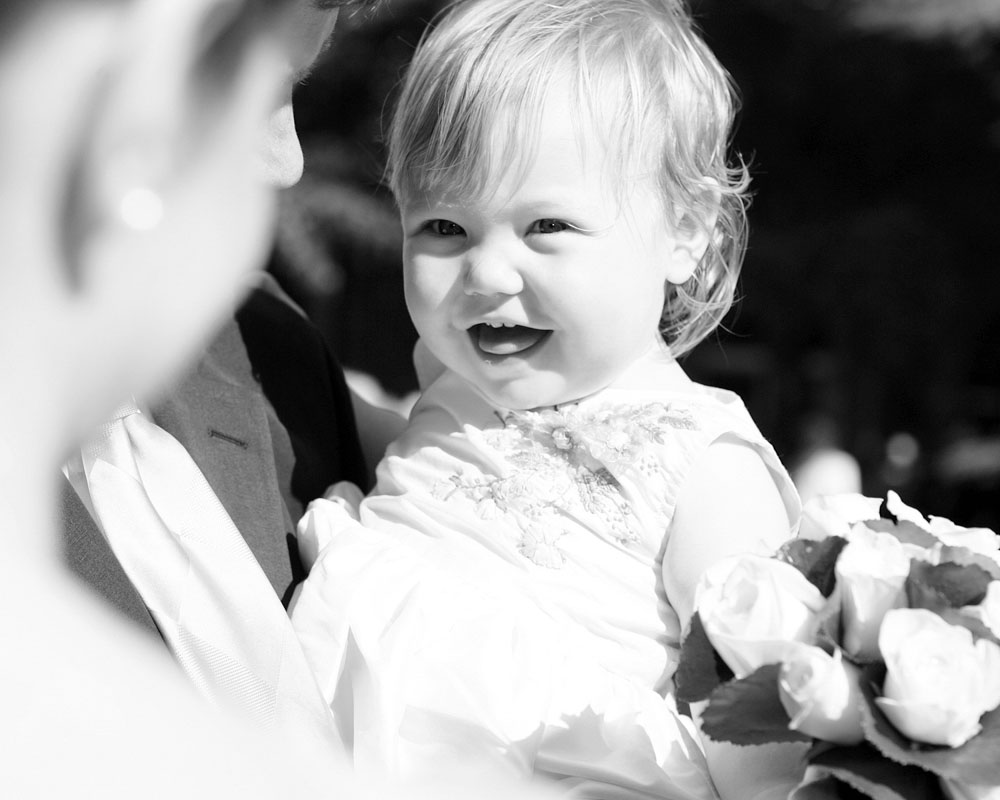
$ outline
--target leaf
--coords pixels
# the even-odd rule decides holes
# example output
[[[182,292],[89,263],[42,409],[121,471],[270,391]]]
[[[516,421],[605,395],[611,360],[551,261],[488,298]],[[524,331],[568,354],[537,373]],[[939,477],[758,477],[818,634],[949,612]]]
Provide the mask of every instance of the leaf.
[[[887,758],[869,744],[848,747],[835,747],[819,750],[808,759],[811,766],[819,768],[866,796],[879,800],[946,800],[938,778],[918,767],[897,763]]]
[[[1000,580],[1000,565],[988,556],[963,546],[954,546],[946,545],[942,548],[940,560],[944,562],[950,562],[965,566],[970,565],[975,565],[990,575],[992,580]]]
[[[946,608],[937,612],[942,619],[950,624],[965,628],[971,632],[975,640],[984,639],[1000,646],[1000,638],[992,630],[979,620],[971,616],[954,609]]]
[[[813,767],[811,778],[802,782],[788,795],[788,800],[870,800],[873,795],[861,791],[834,776],[833,771],[817,770]],[[881,796],[890,800],[894,800],[898,795],[893,794]]]
[[[735,675],[713,648],[702,623],[699,615],[696,611],[692,617],[688,633],[682,642],[679,664],[675,676],[675,696],[680,701],[690,703],[701,701],[708,697],[714,689],[724,682],[732,679]]]
[[[966,743],[956,748],[922,745],[901,734],[890,722],[874,701],[884,681],[885,665],[873,664],[863,669],[861,686],[866,702],[862,709],[862,724],[867,739],[885,756],[901,764],[916,766],[941,776],[968,783],[1000,786],[1000,760],[996,757],[1000,750],[1000,708],[989,712],[981,718],[982,731]]]
[[[931,610],[938,613],[951,608],[949,601],[942,593],[932,586],[928,585],[917,579],[911,579],[909,575],[904,586],[907,599],[907,604],[910,608]],[[913,562],[911,562],[911,576],[912,574]]]
[[[905,585],[909,608],[929,610],[936,613],[949,623],[969,630],[977,640],[984,639],[1000,645],[1000,638],[981,621],[956,609],[968,605],[978,605],[985,596],[985,585],[991,581],[983,578],[987,574],[975,566],[959,567],[954,564],[933,565],[915,560],[911,564],[911,571]],[[962,586],[959,579],[965,570],[969,570],[969,586]]]
[[[827,602],[817,615],[815,621],[816,626],[815,645],[832,654],[840,645],[842,638],[842,618],[841,614],[842,604],[842,590],[838,583],[831,595],[827,598]]]
[[[747,677],[722,684],[711,693],[708,706],[702,714],[701,720],[704,733],[714,740],[730,742],[739,745],[756,745],[774,742],[810,742],[811,738],[789,728],[789,718],[780,701],[778,693],[778,676],[780,665],[770,664],[761,667]]]
[[[819,541],[804,539],[794,539],[784,544],[778,551],[777,558],[795,567],[826,597],[830,596],[836,583],[834,568],[840,553],[847,544],[847,540],[836,535]]]
[[[932,564],[915,559],[911,563],[910,573],[906,584],[917,583],[934,590],[943,597],[951,608],[960,608],[964,606],[980,604],[986,595],[987,588],[992,579],[989,573],[975,564],[962,565],[952,562]]]
[[[831,774],[813,774],[793,789],[788,796],[788,800],[869,800],[870,796],[857,790],[836,778]]]

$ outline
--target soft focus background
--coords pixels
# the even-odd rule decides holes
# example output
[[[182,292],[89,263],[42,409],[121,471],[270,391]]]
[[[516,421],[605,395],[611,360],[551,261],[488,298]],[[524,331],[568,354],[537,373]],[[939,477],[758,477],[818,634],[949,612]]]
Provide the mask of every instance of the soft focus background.
[[[897,490],[905,501],[929,512],[1000,529],[1000,280],[996,279],[1000,204],[1000,0],[693,0],[693,8],[708,41],[735,78],[744,102],[734,147],[752,163],[755,191],[741,301],[722,331],[687,358],[684,365],[697,379],[738,391],[807,494],[817,485],[849,487],[855,470],[866,494]],[[272,270],[324,331],[344,365],[372,377],[370,390],[403,399],[416,387],[409,356],[415,338],[401,294],[399,233],[392,201],[380,184],[386,106],[425,24],[445,0],[389,0],[374,16],[344,24],[330,56],[298,92],[299,125],[306,151],[307,177],[285,195]]]

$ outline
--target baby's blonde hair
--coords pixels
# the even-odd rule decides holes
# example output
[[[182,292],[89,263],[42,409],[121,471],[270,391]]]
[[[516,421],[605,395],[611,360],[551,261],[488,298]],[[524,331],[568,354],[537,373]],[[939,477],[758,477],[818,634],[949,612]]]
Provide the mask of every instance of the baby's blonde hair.
[[[684,0],[459,0],[438,20],[421,41],[405,79],[389,131],[388,179],[400,205],[423,194],[474,197],[483,193],[510,169],[526,169],[534,152],[538,126],[549,86],[568,75],[582,116],[604,135],[619,188],[626,193],[629,179],[654,172],[665,212],[675,227],[698,225],[707,229],[710,243],[693,276],[683,285],[669,286],[660,329],[676,357],[690,350],[717,327],[733,302],[746,242],[746,210],[749,175],[742,161],[730,166],[727,153],[736,107],[735,91],[727,73],[696,32]]]

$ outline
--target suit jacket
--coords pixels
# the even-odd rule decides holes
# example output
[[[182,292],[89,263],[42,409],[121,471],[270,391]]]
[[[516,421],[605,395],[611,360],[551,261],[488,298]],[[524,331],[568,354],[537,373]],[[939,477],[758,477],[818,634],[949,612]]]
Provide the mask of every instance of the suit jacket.
[[[304,574],[294,538],[295,525],[309,502],[337,480],[350,480],[364,487],[367,478],[343,371],[330,354],[321,335],[268,276],[262,288],[255,290],[207,351],[203,359],[168,399],[152,413],[154,420],[186,446],[249,545],[285,605]],[[65,480],[63,508],[65,554],[70,568],[128,617],[155,633],[152,619],[72,486]]]

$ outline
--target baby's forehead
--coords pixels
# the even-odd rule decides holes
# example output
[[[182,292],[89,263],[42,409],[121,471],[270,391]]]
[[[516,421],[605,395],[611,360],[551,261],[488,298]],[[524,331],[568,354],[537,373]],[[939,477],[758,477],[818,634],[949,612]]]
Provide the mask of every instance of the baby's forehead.
[[[518,118],[502,109],[497,109],[475,129],[462,129],[441,132],[437,141],[449,141],[450,153],[434,153],[427,164],[414,160],[405,164],[404,189],[409,202],[422,203],[433,196],[439,204],[459,204],[488,197],[502,185],[510,188],[522,182],[531,170],[548,159],[567,164],[568,169],[581,170],[595,176],[600,173],[611,189],[640,174],[648,175],[655,167],[648,147],[633,147],[634,137],[626,135],[607,120],[567,101],[564,96],[545,100],[526,115]]]

